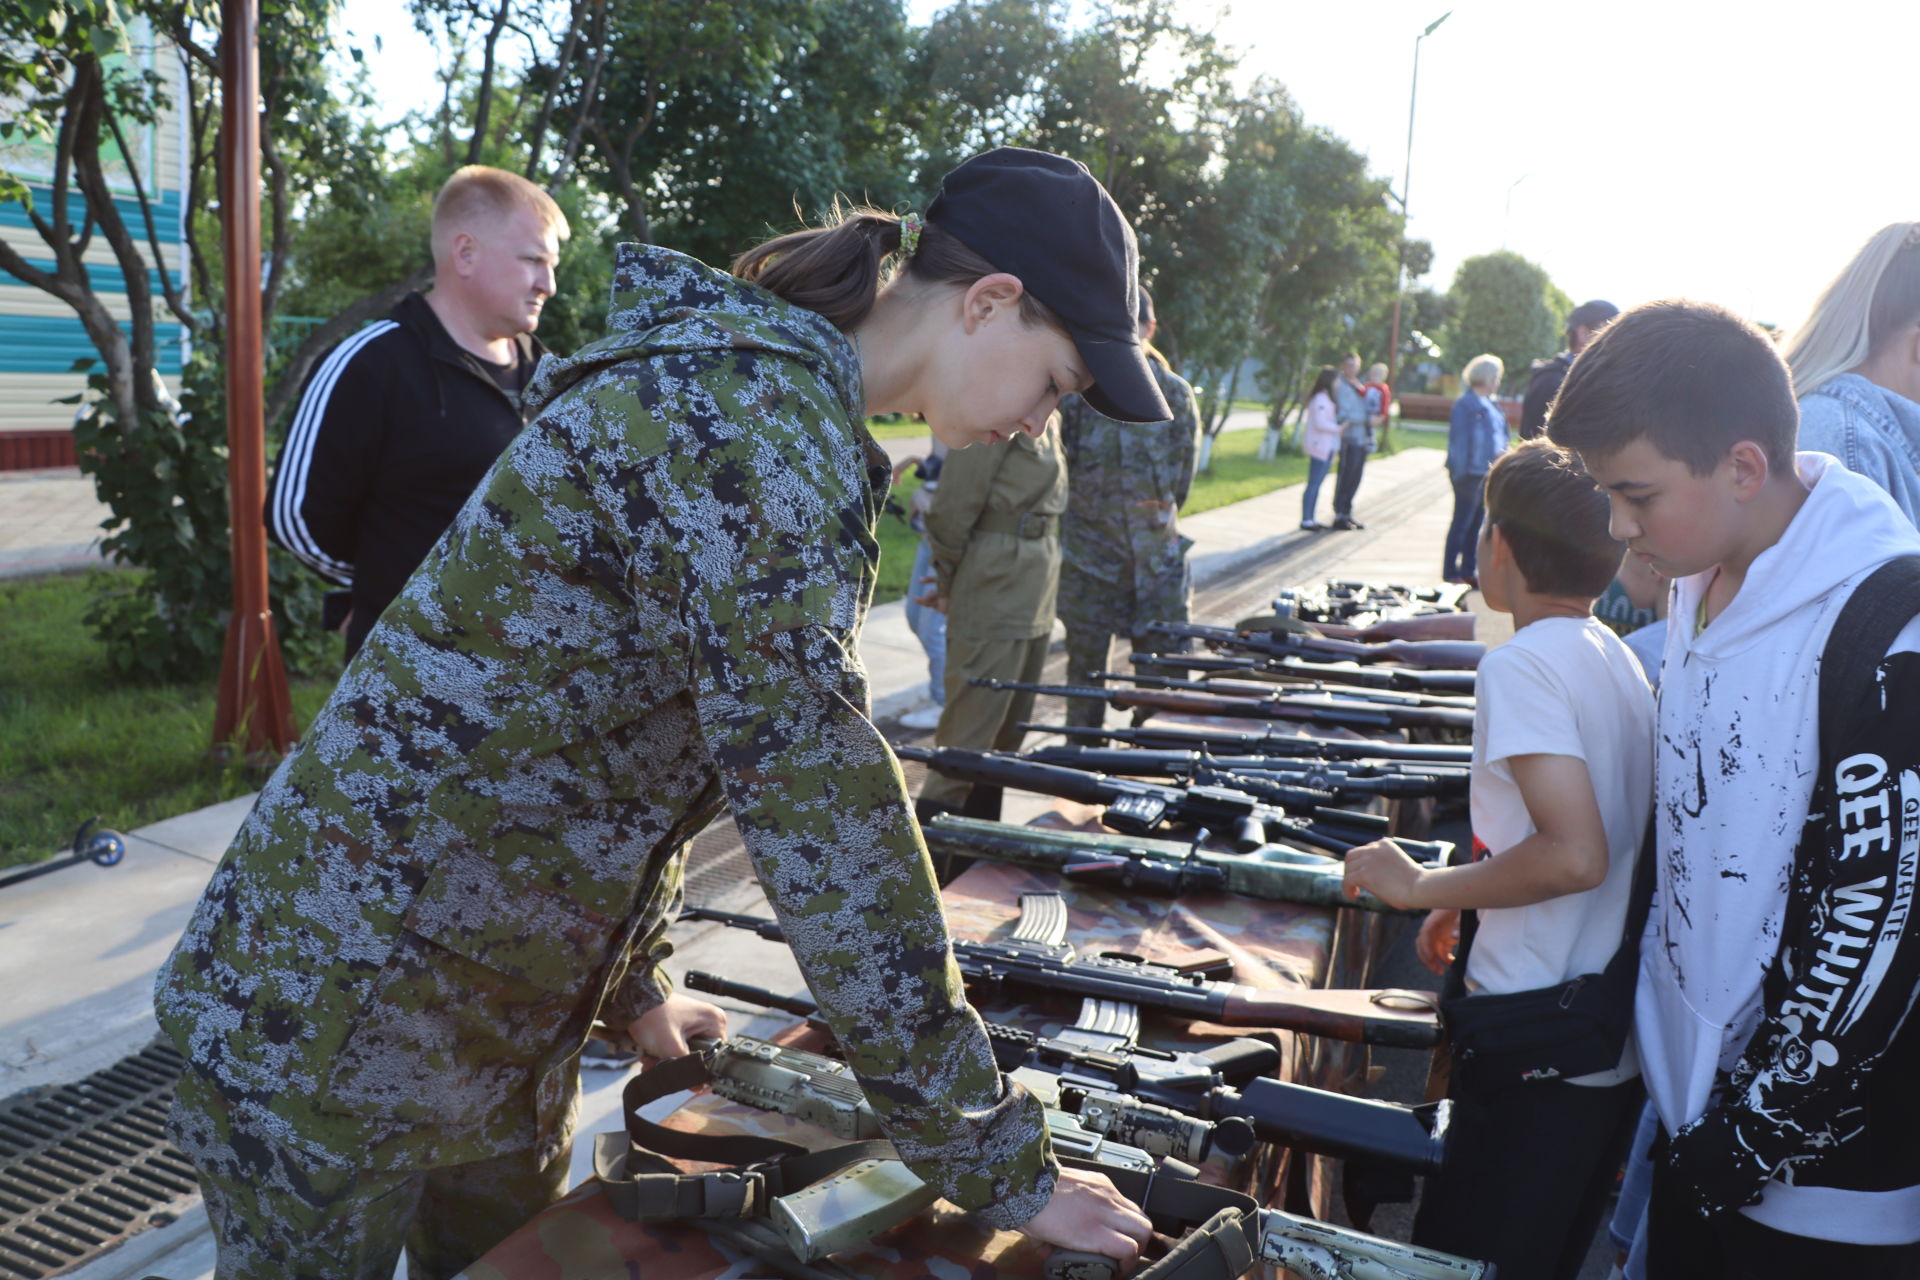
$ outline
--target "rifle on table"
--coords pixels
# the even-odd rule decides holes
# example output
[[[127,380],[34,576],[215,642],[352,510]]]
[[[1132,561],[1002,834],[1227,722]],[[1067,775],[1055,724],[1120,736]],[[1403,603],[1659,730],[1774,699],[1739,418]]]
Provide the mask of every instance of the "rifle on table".
[[[1154,1051],[1137,1044],[1137,1009],[1088,999],[1077,1022],[1054,1039],[985,1021],[998,1065],[1048,1107],[1072,1114],[1084,1129],[1154,1155],[1196,1164],[1214,1152],[1237,1159],[1259,1140],[1343,1159],[1365,1158],[1417,1173],[1436,1173],[1443,1164],[1451,1107],[1446,1101],[1409,1108],[1281,1081],[1262,1074],[1279,1065],[1279,1053],[1263,1042],[1236,1039],[1200,1055]],[[739,1036],[718,1046],[747,1061],[735,1069],[713,1065],[716,1092],[751,1105],[799,1117],[849,1140],[879,1135],[877,1122],[849,1117],[846,1091],[837,1077],[816,1086],[812,1055],[788,1060],[754,1046],[742,1055]],[[816,1005],[695,971],[685,975],[688,989],[797,1013],[819,1026]],[[754,1094],[720,1081],[737,1076],[751,1081]],[[1085,1039],[1112,1047],[1088,1048]]]
[[[1298,788],[1332,794],[1337,802],[1343,795],[1409,799],[1461,794],[1468,788],[1469,772],[1464,768],[1371,761],[1356,761],[1346,766],[1294,758],[1247,755],[1216,755],[1206,751],[1149,749],[1136,747],[1101,748],[1069,744],[1031,748],[1021,755],[1032,762],[1132,777],[1190,777],[1202,769],[1222,770],[1234,774],[1249,773]]]
[[[1339,855],[1387,832],[1384,817],[1333,808],[1331,794],[1276,786],[1259,798],[1242,789],[1200,780],[1187,788],[1130,780],[1026,760],[1014,754],[953,748],[894,747],[899,758],[921,762],[947,776],[977,784],[1015,788],[1106,807],[1103,821],[1124,833],[1146,835],[1168,821],[1226,833],[1238,853],[1265,848],[1277,839],[1290,840]],[[1295,797],[1312,795],[1328,802],[1311,820],[1292,816],[1271,799],[1282,790]],[[1407,840],[1401,845],[1411,858],[1444,866],[1453,849],[1449,842]]]
[[[1236,697],[1174,688],[1069,686],[975,678],[971,684],[995,690],[1029,692],[1076,699],[1101,701],[1120,709],[1142,708],[1189,715],[1237,718],[1293,720],[1352,729],[1377,731],[1408,727],[1472,728],[1472,713],[1449,709],[1407,708],[1327,698],[1288,698],[1261,690],[1261,697]]]
[[[1313,622],[1314,628],[1326,637],[1368,643],[1397,640],[1410,641],[1443,641],[1464,642],[1474,640],[1477,621],[1475,613],[1450,610],[1379,619],[1363,628],[1337,622]]]
[[[1080,956],[1064,939],[1067,908],[1058,894],[1022,894],[1022,920],[1012,937],[989,942],[952,939],[952,952],[962,976],[993,997],[1007,987],[1133,1003],[1146,1010],[1231,1026],[1281,1028],[1343,1040],[1394,1047],[1432,1048],[1439,1038],[1431,993],[1376,989],[1262,990],[1132,958],[1112,955]],[[700,907],[684,909],[680,920],[708,921],[749,930],[768,940],[785,941],[777,921]]]
[[[1203,641],[1274,657],[1299,656],[1311,659],[1320,654],[1325,661],[1350,660],[1361,664],[1387,662],[1413,667],[1472,671],[1484,654],[1486,645],[1471,641],[1390,641],[1374,644],[1282,631],[1252,633],[1202,624],[1157,622],[1147,625],[1150,633]]]
[[[1407,693],[1472,695],[1477,689],[1477,674],[1471,671],[1426,671],[1400,667],[1366,666],[1346,662],[1312,663],[1293,657],[1275,658],[1255,655],[1132,653],[1128,660],[1135,668],[1150,671],[1197,671],[1210,674],[1243,674],[1251,678],[1282,682],[1303,682],[1309,686],[1343,685]]]
[[[1103,671],[1093,673],[1093,678],[1105,682],[1119,681],[1135,687],[1156,690],[1179,690],[1263,700],[1277,700],[1288,706],[1351,708],[1385,711],[1394,728],[1440,728],[1472,730],[1474,699],[1454,695],[1398,693],[1393,691],[1320,686],[1306,687],[1271,682],[1201,681]]]
[[[1257,900],[1418,917],[1423,911],[1393,907],[1369,892],[1347,898],[1340,864],[1332,859],[1276,845],[1248,854],[1215,853],[1174,842],[1019,826],[942,814],[921,828],[931,851],[1057,872],[1072,881],[1113,886],[1131,892],[1174,898],[1191,892],[1226,891]]]
[[[1256,733],[1201,726],[1147,724],[1129,729],[1023,722],[1016,726],[1024,731],[1059,735],[1068,739],[1105,740],[1152,748],[1200,750],[1223,756],[1271,756],[1323,761],[1356,761],[1404,764],[1433,764],[1470,767],[1473,749],[1468,745],[1403,743],[1372,740],[1315,738],[1275,733]]]

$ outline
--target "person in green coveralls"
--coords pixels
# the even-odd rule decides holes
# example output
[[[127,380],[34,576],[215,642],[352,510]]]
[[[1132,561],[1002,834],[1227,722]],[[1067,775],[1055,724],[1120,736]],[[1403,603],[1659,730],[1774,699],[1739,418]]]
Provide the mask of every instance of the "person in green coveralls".
[[[186,1057],[171,1130],[200,1173],[224,1280],[389,1278],[404,1246],[414,1278],[451,1276],[564,1190],[580,1050],[597,1022],[658,1057],[725,1030],[720,1010],[672,991],[662,970],[691,836],[729,808],[813,995],[903,1159],[945,1197],[991,1225],[1129,1260],[1149,1225],[1104,1179],[1057,1165],[1037,1099],[1001,1075],[954,966],[945,918],[897,763],[872,723],[855,641],[872,595],[888,458],[863,427],[869,413],[919,413],[953,449],[1042,432],[1062,393],[1079,390],[1114,417],[1157,422],[1168,414],[1133,330],[1138,262],[1132,230],[1084,166],[1048,153],[999,148],[956,167],[922,220],[865,211],[761,245],[724,273],[657,246],[619,249],[607,338],[542,366],[526,393],[540,411],[479,487],[348,667],[329,703],[262,791],[156,984],[160,1023]]]
[[[1017,724],[1030,718],[1035,695],[975,686],[976,677],[1029,682],[1039,681],[1051,637],[1060,567],[1059,525],[1067,500],[1067,473],[1056,424],[1035,435],[1019,434],[1003,448],[952,453],[943,468],[940,487],[926,517],[936,584],[926,603],[949,617],[946,634],[945,701],[935,737],[939,747],[1017,751],[1025,735]],[[994,819],[999,817],[1001,789],[959,781],[930,770],[915,809],[922,821],[942,811]]]

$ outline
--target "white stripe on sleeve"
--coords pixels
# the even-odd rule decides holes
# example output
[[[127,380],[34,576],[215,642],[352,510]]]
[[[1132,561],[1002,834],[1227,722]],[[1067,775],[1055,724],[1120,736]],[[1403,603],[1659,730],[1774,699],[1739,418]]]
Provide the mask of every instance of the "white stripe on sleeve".
[[[282,544],[311,569],[350,587],[354,566],[327,555],[313,537],[302,512],[315,443],[333,391],[351,358],[372,340],[399,327],[393,320],[382,320],[346,338],[327,355],[302,398],[282,452],[270,517],[273,531]]]

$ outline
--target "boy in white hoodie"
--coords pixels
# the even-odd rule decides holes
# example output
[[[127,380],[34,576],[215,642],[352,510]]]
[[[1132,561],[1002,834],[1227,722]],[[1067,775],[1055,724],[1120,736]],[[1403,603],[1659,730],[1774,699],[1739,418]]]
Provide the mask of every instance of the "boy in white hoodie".
[[[1714,305],[1666,301],[1625,312],[1576,361],[1549,414],[1549,437],[1577,451],[1610,496],[1614,536],[1673,585],[1660,694],[1656,756],[1657,899],[1643,950],[1635,1021],[1645,1083],[1662,1124],[1647,1231],[1649,1277],[1920,1276],[1920,1019],[1908,1017],[1920,972],[1920,930],[1910,912],[1920,857],[1920,751],[1911,728],[1920,711],[1920,595],[1907,586],[1857,688],[1821,690],[1820,659],[1856,587],[1891,561],[1920,551],[1920,537],[1882,490],[1820,453],[1794,454],[1797,412],[1787,369],[1768,336]],[[1884,577],[1862,599],[1885,599]]]

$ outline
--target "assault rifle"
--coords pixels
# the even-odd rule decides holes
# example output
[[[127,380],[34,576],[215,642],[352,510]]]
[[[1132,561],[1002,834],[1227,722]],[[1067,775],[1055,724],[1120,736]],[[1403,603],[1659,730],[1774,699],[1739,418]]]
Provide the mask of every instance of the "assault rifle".
[[[1010,787],[1088,804],[1105,805],[1105,823],[1128,834],[1146,835],[1166,823],[1184,824],[1227,835],[1237,853],[1260,850],[1279,838],[1340,855],[1387,832],[1385,818],[1333,808],[1331,794],[1262,782],[1259,797],[1230,783],[1224,775],[1203,774],[1184,787],[1137,781],[1027,760],[1015,754],[954,748],[894,747],[899,758],[921,762],[947,776],[980,785]],[[1448,842],[1407,840],[1401,845],[1411,858],[1444,866],[1453,849]],[[1328,802],[1309,819],[1291,816],[1277,801],[1282,794],[1296,801],[1307,796]]]
[[[953,954],[962,975],[993,999],[1005,986],[1132,1003],[1145,1010],[1230,1026],[1277,1027],[1344,1040],[1394,1047],[1432,1048],[1439,1039],[1430,993],[1374,989],[1262,990],[1136,959],[1113,955],[1081,956],[1063,940],[1065,903],[1056,893],[1022,895],[1022,924],[1010,938],[987,942],[953,939]],[[753,931],[766,940],[785,941],[777,921],[693,906],[682,911],[681,920],[708,921]]]
[[[1392,907],[1370,893],[1346,897],[1340,864],[1333,859],[1276,845],[1248,854],[1215,853],[1174,842],[1020,826],[944,814],[921,826],[927,845],[935,852],[1053,871],[1072,881],[1111,885],[1127,891],[1169,897],[1208,891],[1233,892],[1249,898],[1319,907],[1418,916],[1420,911]]]
[[[1275,694],[1269,686],[1255,686],[1255,696],[1227,696],[1196,682],[1184,682],[1192,687],[1137,687],[1116,688],[1056,685],[977,678],[971,683],[994,690],[1017,691],[1104,702],[1119,709],[1143,708],[1182,714],[1239,718],[1292,720],[1364,730],[1380,730],[1421,727],[1472,728],[1472,713],[1463,709],[1392,706],[1349,699]]]
[[[1320,761],[1388,762],[1401,765],[1434,764],[1465,768],[1472,763],[1471,745],[1427,744],[1293,736],[1281,733],[1254,733],[1199,726],[1149,724],[1129,729],[1108,729],[1099,727],[1021,722],[1016,726],[1025,731],[1060,735],[1070,740],[1112,741],[1144,747],[1203,751],[1222,756],[1274,756]]]
[[[1260,1041],[1230,1041],[1205,1055],[1159,1053],[1139,1046],[1129,1033],[1099,1033],[1117,1047],[1093,1050],[1063,1037],[1086,1032],[1082,1024],[1124,1022],[1132,1010],[1090,999],[1075,1025],[1055,1040],[986,1022],[999,1066],[1047,1106],[1074,1115],[1084,1129],[1154,1155],[1196,1164],[1214,1152],[1237,1159],[1258,1140],[1340,1158],[1368,1158],[1416,1173],[1437,1173],[1443,1162],[1451,1105],[1444,1101],[1412,1108],[1335,1093],[1255,1074],[1231,1082],[1212,1069],[1220,1061],[1245,1066],[1265,1050],[1263,1071],[1278,1065],[1278,1053]],[[849,1093],[842,1082],[846,1068],[828,1058],[839,1073],[825,1075],[816,1056],[737,1037],[706,1050],[717,1092],[734,1100],[800,1118],[849,1140],[880,1135],[878,1125],[857,1086]],[[803,998],[787,998],[711,975],[689,972],[687,988],[812,1017],[817,1008]]]
[[[1373,644],[1286,631],[1257,633],[1201,624],[1166,622],[1149,623],[1149,633],[1192,639],[1274,657],[1297,656],[1325,661],[1350,660],[1359,663],[1391,662],[1412,667],[1463,670],[1474,670],[1485,651],[1485,645],[1475,641],[1416,641],[1394,640]]]
[[[1296,657],[1274,658],[1255,655],[1133,653],[1129,664],[1142,671],[1197,671],[1209,674],[1243,674],[1251,678],[1279,682],[1303,682],[1300,687],[1323,688],[1330,684],[1412,693],[1472,695],[1477,689],[1477,674],[1470,671],[1430,671],[1399,667],[1367,666],[1349,663],[1310,663]]]
[[[1233,774],[1250,773],[1306,791],[1331,794],[1337,803],[1343,796],[1376,796],[1394,799],[1424,798],[1465,793],[1469,776],[1465,768],[1359,761],[1344,766],[1282,757],[1218,755],[1205,751],[1134,748],[1107,749],[1068,744],[1034,748],[1022,753],[1022,758],[1032,762],[1131,777],[1189,778],[1202,770],[1220,770]]]

